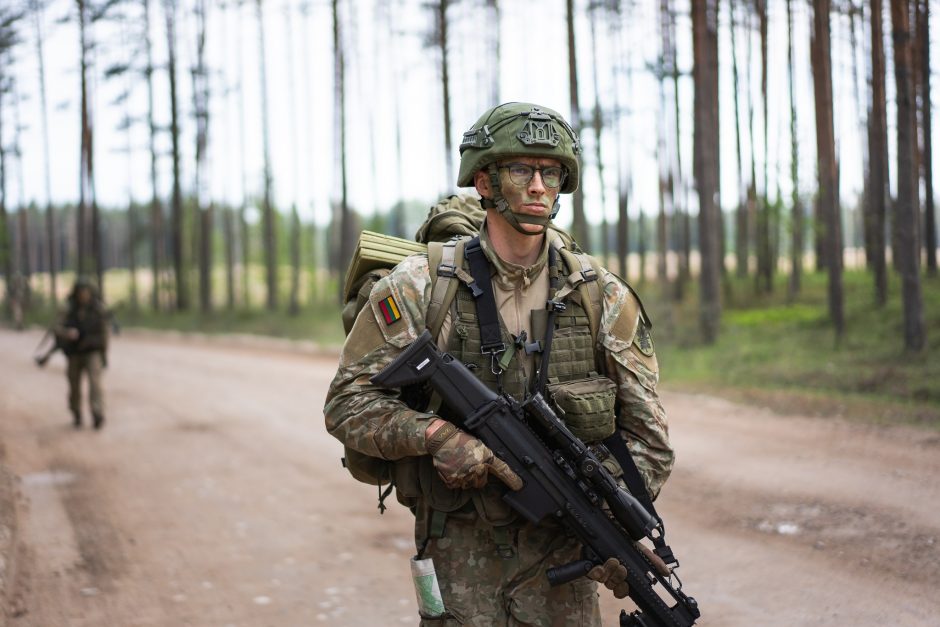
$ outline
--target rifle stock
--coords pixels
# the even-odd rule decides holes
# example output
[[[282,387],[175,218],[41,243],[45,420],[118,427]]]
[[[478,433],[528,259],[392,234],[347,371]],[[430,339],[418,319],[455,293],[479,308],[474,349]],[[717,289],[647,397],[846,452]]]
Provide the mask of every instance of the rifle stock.
[[[550,569],[547,573],[551,585],[566,583],[584,575],[595,565],[615,556],[626,568],[630,597],[639,608],[630,614],[621,612],[621,625],[641,627],[688,627],[700,616],[696,601],[682,592],[678,576],[661,574],[634,545],[641,538],[653,538],[662,533],[662,525],[628,492],[619,486],[586,445],[571,433],[539,393],[520,404],[509,395],[499,395],[490,390],[459,361],[437,349],[429,332],[425,331],[414,343],[371,380],[376,385],[392,389],[427,381],[453,413],[455,425],[476,436],[523,479],[523,487],[517,491],[507,491],[503,497],[519,514],[535,525],[548,516],[561,521],[577,536],[583,545],[585,558]]]

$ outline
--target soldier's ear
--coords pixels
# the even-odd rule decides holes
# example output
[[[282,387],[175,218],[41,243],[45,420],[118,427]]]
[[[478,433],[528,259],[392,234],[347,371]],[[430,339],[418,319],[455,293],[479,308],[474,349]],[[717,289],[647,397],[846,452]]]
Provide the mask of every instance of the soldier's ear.
[[[492,194],[490,178],[487,172],[483,170],[478,170],[474,176],[474,184],[477,191],[481,196],[483,198],[491,198]]]

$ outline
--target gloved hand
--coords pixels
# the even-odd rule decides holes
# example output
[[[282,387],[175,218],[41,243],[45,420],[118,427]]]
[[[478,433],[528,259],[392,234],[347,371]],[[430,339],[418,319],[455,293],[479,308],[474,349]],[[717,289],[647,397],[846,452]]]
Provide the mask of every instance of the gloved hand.
[[[485,485],[488,474],[493,474],[513,490],[520,490],[523,484],[521,478],[514,472],[487,447],[480,440],[461,430],[449,422],[445,422],[428,437],[427,448],[433,459],[433,463],[445,485],[453,489],[481,488]]]
[[[604,585],[609,589],[613,591],[614,596],[619,599],[625,598],[629,592],[629,587],[626,581],[627,572],[625,567],[614,557],[610,557],[603,565],[596,566],[587,573],[587,577]]]

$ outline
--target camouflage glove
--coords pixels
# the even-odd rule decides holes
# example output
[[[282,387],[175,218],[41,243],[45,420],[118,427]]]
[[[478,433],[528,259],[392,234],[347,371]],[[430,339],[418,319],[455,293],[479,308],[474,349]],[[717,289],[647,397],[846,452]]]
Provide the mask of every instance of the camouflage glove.
[[[629,587],[626,581],[627,572],[625,567],[614,557],[610,557],[603,565],[596,566],[587,573],[587,577],[593,580],[603,584],[609,589],[613,591],[614,596],[619,599],[625,598],[629,592]]]
[[[514,491],[522,488],[523,483],[518,475],[514,472],[487,447],[479,440],[448,422],[439,427],[428,439],[427,449],[433,458],[433,463],[445,485],[452,489],[482,488],[486,483],[488,474],[492,473]]]

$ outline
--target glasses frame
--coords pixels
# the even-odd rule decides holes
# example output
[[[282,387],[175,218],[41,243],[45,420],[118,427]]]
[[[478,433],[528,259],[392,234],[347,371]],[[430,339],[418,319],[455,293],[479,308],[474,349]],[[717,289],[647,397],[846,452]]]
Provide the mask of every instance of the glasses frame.
[[[535,166],[520,162],[511,162],[504,164],[497,164],[497,169],[509,169],[515,166],[523,166],[531,169],[532,173],[524,183],[517,183],[510,174],[510,179],[515,185],[525,186],[529,185],[537,172],[539,173],[543,185],[550,189],[557,189],[563,186],[568,175],[568,171],[563,165],[553,166]],[[556,168],[561,169],[561,176],[557,185],[553,186],[548,184],[542,170]]]

